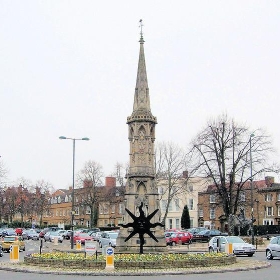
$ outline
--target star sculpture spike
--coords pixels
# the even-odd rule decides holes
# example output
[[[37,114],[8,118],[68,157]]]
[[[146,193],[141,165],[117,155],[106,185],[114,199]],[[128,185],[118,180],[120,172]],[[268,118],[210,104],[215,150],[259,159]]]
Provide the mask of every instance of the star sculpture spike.
[[[140,207],[139,205],[139,210],[140,214],[138,218],[126,208],[125,209],[126,211],[130,216],[133,220],[133,222],[132,223],[122,224],[118,224],[121,226],[125,228],[131,227],[134,229],[133,230],[125,240],[125,242],[129,240],[131,238],[138,233],[139,234],[140,244],[140,254],[144,253],[143,252],[143,246],[145,242],[144,238],[144,234],[148,234],[151,238],[157,242],[159,241],[157,239],[150,230],[152,228],[156,228],[154,227],[159,226],[164,227],[164,225],[160,223],[156,223],[152,224],[150,221],[158,211],[158,209],[157,209],[152,213],[146,217],[142,208],[143,208],[143,203],[142,201]]]

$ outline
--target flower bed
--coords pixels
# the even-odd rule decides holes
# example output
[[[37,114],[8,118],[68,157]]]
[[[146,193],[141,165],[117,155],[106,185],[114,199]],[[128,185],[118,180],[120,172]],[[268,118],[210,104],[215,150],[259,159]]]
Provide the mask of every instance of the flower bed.
[[[175,253],[172,254],[169,253],[165,254],[114,254],[114,266],[117,270],[119,268],[140,269],[157,269],[180,268],[208,267],[229,265],[236,262],[236,257],[233,255],[228,255],[224,253],[187,254]],[[106,265],[106,258],[102,255],[85,257],[83,253],[80,254],[56,252],[56,253],[31,254],[24,257],[24,263],[29,265],[42,266],[78,269],[105,269]]]

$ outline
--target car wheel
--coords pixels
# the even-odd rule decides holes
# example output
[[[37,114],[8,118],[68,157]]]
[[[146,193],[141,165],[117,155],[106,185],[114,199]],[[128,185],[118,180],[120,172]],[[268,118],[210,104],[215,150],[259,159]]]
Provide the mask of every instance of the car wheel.
[[[172,243],[172,246],[175,246],[176,244],[176,242],[174,240]]]
[[[267,250],[266,253],[266,257],[268,260],[272,260],[273,259],[272,252],[269,250]]]
[[[253,255],[253,253],[249,254],[248,253],[248,257],[252,257]]]
[[[23,247],[23,251],[25,251],[25,247]]]

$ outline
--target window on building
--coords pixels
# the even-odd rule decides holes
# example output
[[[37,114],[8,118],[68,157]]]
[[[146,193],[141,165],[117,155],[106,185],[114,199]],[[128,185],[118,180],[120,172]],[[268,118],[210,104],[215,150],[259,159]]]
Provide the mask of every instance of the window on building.
[[[280,193],[278,193],[277,196],[277,201],[280,201]]]
[[[273,216],[273,207],[269,207],[271,206],[267,207],[266,206],[266,210],[267,216]]]
[[[173,206],[172,199],[169,204],[168,211],[170,211],[168,212],[173,211]]]
[[[179,211],[180,210],[179,203],[179,199],[175,199],[175,211]]]
[[[216,209],[212,208],[210,210],[210,219],[215,219],[215,210]]]
[[[169,229],[172,229],[173,227],[172,219],[169,219]]]
[[[198,211],[199,217],[203,217],[203,209],[199,209],[199,213]]]
[[[273,225],[274,223],[273,219],[264,219],[263,222],[264,225]]]
[[[74,215],[79,215],[79,207],[75,207],[74,210]]]
[[[194,210],[194,204],[193,206],[194,202],[193,204],[193,199],[189,199],[189,201],[188,206],[189,210]]]
[[[88,206],[86,206],[86,214],[91,214],[91,208]]]
[[[269,193],[265,195],[265,201],[267,202],[271,202],[272,200],[272,194]]]
[[[124,214],[124,206],[121,202],[121,204],[119,204],[119,214]],[[121,222],[120,221],[120,223],[121,223]]]
[[[162,208],[161,206],[162,210],[162,211],[166,211],[167,205],[167,200],[162,200],[162,206],[161,204]]]
[[[215,194],[210,194],[210,203],[215,203],[216,202],[216,198]]]
[[[280,206],[278,206],[277,209],[278,210],[277,213],[278,211],[277,215],[280,216]]]
[[[111,207],[111,213],[115,213],[115,204],[112,204]]]
[[[191,192],[193,192],[193,185],[191,184],[189,185],[188,186],[188,190]]]
[[[180,229],[180,219],[176,219],[175,221],[176,225],[176,229]]]
[[[158,189],[158,193],[161,195],[162,195],[164,191],[163,192],[163,187],[159,187]]]
[[[104,206],[104,214],[108,214],[109,212],[109,206],[110,205],[106,204]]]
[[[245,192],[240,192],[240,201],[245,202],[246,200]]]
[[[65,197],[65,202],[67,203],[69,200],[67,194]]]
[[[63,214],[63,210],[60,210],[59,212],[59,216],[62,216]]]
[[[194,222],[192,218],[190,218],[190,228],[193,228],[194,226]]]

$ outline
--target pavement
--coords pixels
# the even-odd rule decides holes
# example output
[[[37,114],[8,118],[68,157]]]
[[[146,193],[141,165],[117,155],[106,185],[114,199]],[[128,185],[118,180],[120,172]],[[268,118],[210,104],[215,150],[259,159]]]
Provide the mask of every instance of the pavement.
[[[249,258],[237,258],[237,262],[235,264],[224,266],[207,267],[187,268],[180,268],[164,270],[160,269],[114,269],[93,270],[85,269],[59,268],[47,267],[43,267],[27,265],[22,262],[0,262],[0,270],[31,273],[42,274],[73,275],[102,276],[110,276],[114,275],[119,276],[127,276],[131,275],[135,276],[145,275],[149,276],[156,275],[177,275],[198,274],[242,271],[255,270],[270,267],[270,263],[266,261],[261,261]],[[189,245],[179,245],[168,247],[169,252],[202,252],[208,252],[207,243],[194,243]],[[62,247],[48,243],[48,247],[43,251],[64,250],[69,250],[69,244],[66,244]],[[265,251],[265,245],[259,245],[256,251],[261,252]]]

